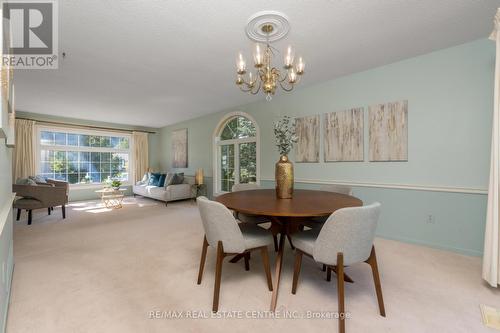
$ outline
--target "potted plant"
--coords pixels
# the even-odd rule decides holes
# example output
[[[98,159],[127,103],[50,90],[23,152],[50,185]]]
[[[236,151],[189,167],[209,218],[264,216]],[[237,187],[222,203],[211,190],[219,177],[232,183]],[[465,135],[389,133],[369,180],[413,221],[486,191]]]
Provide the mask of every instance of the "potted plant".
[[[280,154],[280,160],[276,163],[275,168],[276,194],[279,199],[290,199],[293,195],[293,184],[294,180],[293,169],[293,164],[289,161],[288,156],[289,153],[298,139],[295,130],[295,121],[288,116],[284,116],[282,119],[274,123],[274,130],[276,145]]]
[[[111,187],[115,190],[119,190],[121,185],[122,185],[122,182],[119,180],[115,179],[111,181]]]

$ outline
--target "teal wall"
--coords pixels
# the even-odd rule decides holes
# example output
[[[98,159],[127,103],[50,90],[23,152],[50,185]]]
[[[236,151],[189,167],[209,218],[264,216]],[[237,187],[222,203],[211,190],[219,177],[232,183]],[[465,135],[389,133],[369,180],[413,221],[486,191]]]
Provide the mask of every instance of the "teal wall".
[[[13,268],[13,221],[12,208],[10,210],[7,221],[0,235],[0,330],[4,332],[5,326],[10,292],[10,288]],[[12,185],[12,149],[5,147],[5,139],[0,139],[0,211],[7,205],[11,204]]]
[[[295,176],[299,187],[315,187],[317,182],[330,182],[401,184],[429,187],[454,187],[485,190],[488,182],[491,124],[493,105],[493,83],[495,52],[494,43],[485,39],[476,41],[391,64],[276,96],[270,103],[262,100],[162,128],[160,134],[160,163],[163,170],[170,169],[171,132],[175,129],[188,128],[189,168],[180,170],[192,175],[197,168],[204,168],[208,182],[212,174],[212,134],[217,124],[226,113],[234,111],[247,112],[255,118],[260,128],[261,148],[261,178],[265,186],[271,186],[274,175],[274,163],[279,157],[274,145],[272,123],[284,115],[296,116],[321,114],[353,107],[364,107],[366,119],[368,105],[406,99],[409,106],[409,162],[368,162],[368,130],[365,119],[365,162],[351,162],[295,164]],[[354,187],[355,194],[366,202],[381,201],[384,207],[378,231],[380,236],[478,255],[482,253],[486,203],[486,194],[477,194],[423,191],[382,188]],[[434,223],[428,223],[428,215],[434,215]],[[236,87],[234,93],[239,93]]]
[[[92,121],[70,118],[53,116],[21,111],[17,111],[16,114],[18,117],[22,117],[40,121],[50,121],[87,126],[97,126],[129,130],[140,130],[154,132],[158,132],[158,129],[146,127],[125,125],[107,122]],[[158,153],[160,149],[160,133],[148,134],[148,152],[150,168],[156,169],[160,169],[160,159]],[[71,189],[69,196],[70,201],[76,201],[94,199],[99,198],[95,191],[97,189],[102,187],[98,186],[98,188],[94,187],[87,188]],[[132,195],[131,186],[126,186],[127,190],[126,195]]]

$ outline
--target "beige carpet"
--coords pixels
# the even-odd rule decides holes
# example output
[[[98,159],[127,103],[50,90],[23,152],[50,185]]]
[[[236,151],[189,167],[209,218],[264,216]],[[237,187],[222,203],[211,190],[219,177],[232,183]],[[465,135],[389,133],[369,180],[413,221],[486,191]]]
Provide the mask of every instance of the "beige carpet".
[[[44,209],[35,213],[32,226],[25,225],[25,217],[15,224],[14,241],[15,265],[7,332],[121,332],[337,332],[336,319],[167,319],[164,311],[203,311],[210,315],[214,274],[214,250],[209,250],[204,279],[201,286],[195,285],[203,234],[197,208],[193,202],[170,203],[168,207],[150,200],[127,198],[125,208],[113,211],[97,207],[98,202],[78,202],[69,207],[66,220],[61,220],[59,208],[49,217]],[[370,269],[364,264],[348,268],[347,272],[356,282],[346,286],[346,309],[352,314],[347,323],[347,332],[491,332],[481,324],[480,303],[500,308],[500,291],[488,288],[480,278],[480,259],[377,238],[376,244],[387,314],[386,318],[379,316]],[[335,279],[328,283],[318,266],[305,257],[301,277],[296,295],[291,295],[293,252],[288,248],[286,252],[278,302],[279,309],[288,311],[297,316],[306,315],[308,311],[336,312],[337,308]],[[267,289],[260,257],[254,254],[249,272],[244,271],[243,263],[233,264],[226,263],[223,267],[220,307],[222,311],[239,310],[238,316],[252,310],[268,310],[271,294]],[[150,319],[150,312],[158,310],[161,319]]]

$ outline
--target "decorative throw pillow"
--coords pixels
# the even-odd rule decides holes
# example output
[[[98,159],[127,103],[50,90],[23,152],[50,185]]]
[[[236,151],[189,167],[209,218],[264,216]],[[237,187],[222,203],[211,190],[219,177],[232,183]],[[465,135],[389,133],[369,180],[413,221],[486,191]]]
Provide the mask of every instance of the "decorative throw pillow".
[[[148,183],[149,177],[149,173],[145,173],[141,181],[143,183]]]
[[[166,178],[166,174],[161,174],[159,179],[158,186],[159,187],[164,187],[165,185]]]
[[[165,187],[171,185],[172,185],[172,181],[175,174],[176,173],[172,173],[170,172],[166,174],[165,185],[164,185]]]
[[[182,184],[184,180],[184,173],[175,173],[172,180],[171,184],[174,185]]]
[[[148,185],[153,186],[159,186],[159,181],[161,174],[159,173],[151,173],[149,180],[149,181]]]
[[[35,181],[29,178],[19,178],[16,180],[16,184],[19,185],[31,185],[35,186],[37,185]]]
[[[29,179],[30,179],[37,183],[42,183],[46,184],[47,183],[46,178],[40,175],[35,175],[37,176],[30,176]]]

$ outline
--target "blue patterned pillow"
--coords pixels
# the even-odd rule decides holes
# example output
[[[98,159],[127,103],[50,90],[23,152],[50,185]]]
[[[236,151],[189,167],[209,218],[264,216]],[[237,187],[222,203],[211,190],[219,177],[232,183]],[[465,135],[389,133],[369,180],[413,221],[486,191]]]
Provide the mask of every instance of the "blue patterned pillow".
[[[159,182],[161,174],[159,173],[151,173],[149,180],[149,181],[148,185],[153,186],[159,186]]]
[[[166,178],[166,174],[161,174],[159,179],[158,186],[159,187],[164,187],[165,185]]]

